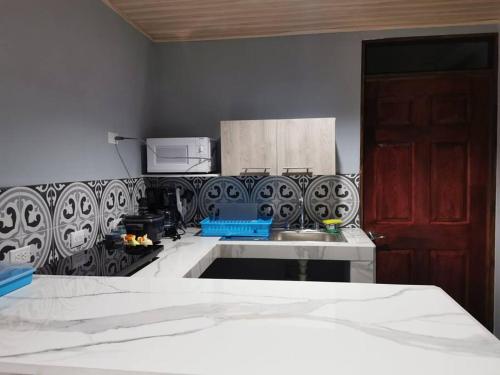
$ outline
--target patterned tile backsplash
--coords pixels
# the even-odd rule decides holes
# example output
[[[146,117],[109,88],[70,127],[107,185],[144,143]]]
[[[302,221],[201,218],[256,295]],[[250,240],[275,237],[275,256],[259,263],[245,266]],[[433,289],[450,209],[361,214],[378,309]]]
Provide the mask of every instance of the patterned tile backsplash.
[[[307,177],[302,176],[290,177],[190,177],[182,178],[156,177],[116,180],[101,180],[66,183],[55,183],[20,187],[0,188],[0,262],[4,260],[7,253],[12,249],[32,245],[35,251],[33,265],[38,268],[54,260],[67,257],[77,251],[91,248],[108,233],[113,220],[126,213],[137,212],[139,198],[144,197],[147,186],[179,186],[183,192],[189,191],[193,193],[187,203],[186,224],[196,225],[211,212],[217,203],[238,202],[257,202],[262,216],[273,216],[275,225],[282,226],[288,223],[292,226],[298,226],[299,215],[298,200],[302,194],[305,201],[306,225],[311,226],[316,221],[330,217],[340,217],[346,227],[359,227],[359,174],[344,175]],[[86,241],[80,248],[70,249],[70,233],[79,230],[87,230]]]
[[[101,180],[81,182],[44,184],[24,187],[0,188],[0,261],[4,260],[7,253],[13,249],[31,245],[35,252],[33,263],[35,267],[41,267],[52,260],[63,258],[72,254],[76,251],[91,248],[109,232],[110,223],[122,214],[137,211],[138,200],[145,195],[146,186],[143,178],[137,179],[111,180]],[[70,233],[79,230],[83,230],[87,232],[85,243],[76,249],[70,249]]]
[[[192,199],[188,200],[185,220],[188,225],[198,224],[200,220],[208,216],[217,203],[244,202],[253,202],[258,203],[261,215],[273,217],[274,226],[283,226],[287,223],[292,226],[298,226],[299,214],[299,199],[303,194],[305,203],[305,216],[306,225],[311,226],[317,221],[327,218],[335,217],[343,219],[343,226],[350,227],[360,227],[359,210],[360,206],[359,191],[359,174],[349,174],[347,175],[307,177],[303,176],[285,177],[280,176],[258,177],[214,177],[210,178],[200,177],[174,178],[163,177],[159,178],[148,178],[145,183],[152,186],[180,186],[183,194],[187,189],[192,192]]]

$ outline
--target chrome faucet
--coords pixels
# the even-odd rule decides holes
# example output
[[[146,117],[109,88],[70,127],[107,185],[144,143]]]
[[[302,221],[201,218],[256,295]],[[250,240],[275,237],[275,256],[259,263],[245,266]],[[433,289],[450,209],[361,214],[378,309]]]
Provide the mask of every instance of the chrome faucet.
[[[304,198],[301,194],[301,196],[299,199],[300,220],[300,230],[304,230],[305,229],[304,222]]]

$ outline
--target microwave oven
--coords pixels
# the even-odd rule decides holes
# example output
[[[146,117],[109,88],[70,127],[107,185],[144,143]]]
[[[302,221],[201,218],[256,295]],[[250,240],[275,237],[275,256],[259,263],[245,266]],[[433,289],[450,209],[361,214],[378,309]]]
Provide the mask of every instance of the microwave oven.
[[[147,151],[147,169],[148,173],[209,173],[215,171],[216,167],[216,140],[205,137],[189,137],[187,138],[150,138],[146,139]]]

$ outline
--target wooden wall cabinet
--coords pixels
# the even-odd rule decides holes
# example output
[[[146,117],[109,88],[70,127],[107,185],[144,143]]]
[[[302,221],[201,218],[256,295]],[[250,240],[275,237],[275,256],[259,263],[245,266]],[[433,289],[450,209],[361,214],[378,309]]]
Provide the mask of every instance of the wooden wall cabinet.
[[[277,164],[278,174],[282,174],[286,168],[310,168],[314,175],[335,175],[335,118],[317,118],[315,119],[299,119],[279,120],[277,124],[277,136],[278,140],[277,155],[278,153]]]
[[[236,176],[248,168],[262,169],[267,168],[271,175],[281,175],[288,168],[308,168],[316,175],[335,175],[335,118],[310,118],[308,119],[256,120],[234,121],[221,121],[222,167],[222,176]]]
[[[276,146],[277,140],[277,129],[275,120],[255,120],[251,121],[225,121],[221,122],[221,141],[222,175],[227,176],[238,176],[244,170],[248,168],[262,169],[267,168],[271,175],[277,175],[277,150]]]

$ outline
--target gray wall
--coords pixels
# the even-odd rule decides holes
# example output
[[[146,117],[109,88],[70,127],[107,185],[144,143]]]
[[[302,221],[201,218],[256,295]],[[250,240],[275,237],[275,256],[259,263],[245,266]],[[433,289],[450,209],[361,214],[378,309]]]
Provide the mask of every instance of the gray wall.
[[[219,124],[220,120],[239,119],[309,117],[335,116],[337,120],[338,173],[355,173],[359,171],[360,151],[361,47],[362,40],[404,36],[483,32],[497,32],[497,26],[488,26],[347,33],[271,38],[182,43],[166,43],[155,46],[152,69],[154,93],[153,125],[148,132],[148,136],[219,136]]]
[[[0,0],[0,186],[22,185],[60,181],[88,180],[118,178],[127,176],[112,147],[106,143],[106,132],[109,130],[133,136],[141,135],[147,120],[147,75],[152,43],[125,22],[99,0]],[[123,144],[121,148],[133,176],[140,175],[140,147],[136,144]]]

